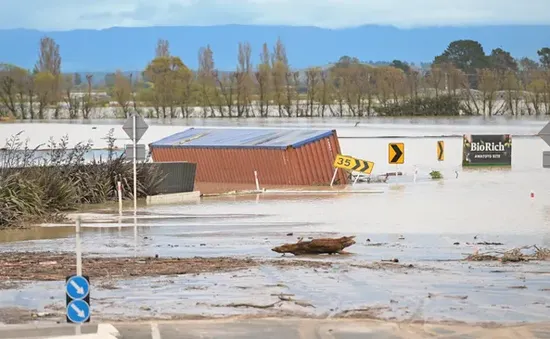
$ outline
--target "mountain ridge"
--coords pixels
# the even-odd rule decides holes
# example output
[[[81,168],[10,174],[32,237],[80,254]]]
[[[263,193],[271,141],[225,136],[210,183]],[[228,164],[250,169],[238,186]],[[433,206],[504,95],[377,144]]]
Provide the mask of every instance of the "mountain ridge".
[[[437,26],[412,28],[399,28],[387,25],[367,25],[350,28],[327,29],[313,26],[249,25],[230,24],[215,26],[166,26],[144,27],[114,27],[96,30],[84,29],[65,31],[43,31],[21,28],[0,30],[0,44],[11,48],[0,49],[0,62],[12,63],[25,68],[32,68],[38,56],[38,41],[45,35],[52,37],[59,44],[63,61],[62,66],[64,72],[111,72],[117,69],[126,70],[141,70],[153,58],[157,39],[161,38],[170,41],[171,54],[180,56],[191,69],[197,69],[199,48],[209,44],[213,50],[216,67],[222,70],[231,70],[237,65],[238,42],[250,42],[252,49],[252,62],[257,65],[262,44],[267,42],[271,50],[277,38],[281,38],[286,47],[290,66],[300,69],[329,64],[345,54],[366,61],[390,61],[395,59],[418,63],[431,61],[438,55],[454,40],[469,39],[480,41],[488,55],[493,48],[503,48],[517,58],[526,57],[537,59],[537,50],[550,44],[550,25]]]

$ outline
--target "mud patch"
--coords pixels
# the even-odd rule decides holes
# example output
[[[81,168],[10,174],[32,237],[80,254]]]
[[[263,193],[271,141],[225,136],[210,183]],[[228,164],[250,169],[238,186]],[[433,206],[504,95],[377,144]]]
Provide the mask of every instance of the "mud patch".
[[[36,310],[32,310],[16,307],[4,307],[0,309],[0,323],[7,324],[17,324],[31,321],[40,319],[44,320],[50,318],[54,318],[58,316],[57,314],[46,312],[37,312]]]
[[[96,278],[106,278],[99,287],[105,289],[117,289],[111,281],[134,277],[149,277],[209,273],[233,271],[247,269],[261,265],[270,265],[285,268],[299,267],[322,268],[328,268],[333,265],[329,262],[306,260],[257,260],[246,258],[231,258],[227,257],[207,258],[196,257],[192,258],[126,257],[98,257],[94,258],[86,258],[83,263],[87,274]],[[14,281],[55,281],[64,280],[66,276],[75,273],[75,255],[71,253],[35,252],[2,252],[0,256],[0,288],[6,289],[20,287],[20,282],[15,285]]]

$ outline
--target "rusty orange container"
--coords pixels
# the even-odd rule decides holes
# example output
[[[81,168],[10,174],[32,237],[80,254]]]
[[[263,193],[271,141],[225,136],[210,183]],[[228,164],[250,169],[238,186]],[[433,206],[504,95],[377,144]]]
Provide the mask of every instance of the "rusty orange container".
[[[197,163],[196,182],[237,183],[247,184],[256,182],[254,173],[256,170],[262,184],[271,185],[330,185],[334,171],[333,162],[337,154],[341,152],[336,130],[317,130],[221,128],[192,128],[149,144],[154,162],[167,162],[184,161]],[[338,170],[335,183],[340,184],[348,184],[348,179],[343,171]]]

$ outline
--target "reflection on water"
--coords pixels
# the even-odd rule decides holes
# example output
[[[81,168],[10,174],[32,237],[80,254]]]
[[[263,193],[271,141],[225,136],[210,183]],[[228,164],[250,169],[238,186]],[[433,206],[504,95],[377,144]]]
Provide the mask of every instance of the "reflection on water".
[[[34,227],[25,229],[21,229],[5,230],[0,231],[0,243],[13,242],[33,240],[48,239],[54,239],[68,237],[74,235],[75,229],[69,226],[70,227],[43,228],[45,227]]]

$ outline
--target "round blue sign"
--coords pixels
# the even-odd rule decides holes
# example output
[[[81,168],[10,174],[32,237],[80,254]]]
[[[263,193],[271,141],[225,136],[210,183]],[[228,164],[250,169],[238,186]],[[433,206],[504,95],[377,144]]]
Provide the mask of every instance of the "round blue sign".
[[[73,276],[67,281],[66,288],[66,292],[68,296],[72,299],[83,299],[87,297],[89,293],[90,287],[87,279],[82,276]]]
[[[74,323],[84,323],[89,319],[90,315],[90,308],[88,303],[82,300],[73,300],[67,305],[66,314],[69,320]]]

